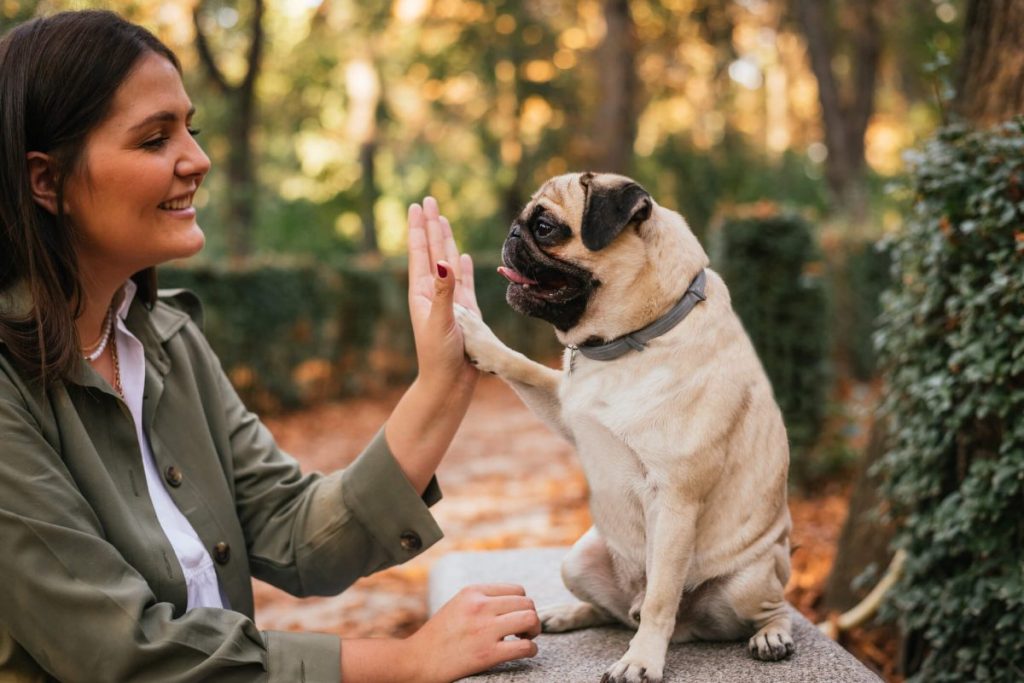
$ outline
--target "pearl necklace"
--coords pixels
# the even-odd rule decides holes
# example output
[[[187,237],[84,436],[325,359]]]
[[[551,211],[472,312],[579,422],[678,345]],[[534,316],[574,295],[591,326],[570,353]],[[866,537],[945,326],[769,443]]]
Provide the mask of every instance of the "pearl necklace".
[[[91,350],[87,349],[83,349],[83,358],[90,362],[95,362],[103,353],[111,338],[111,333],[113,329],[114,315],[114,310],[112,306],[108,311],[105,319],[102,333],[100,338],[93,346]]]

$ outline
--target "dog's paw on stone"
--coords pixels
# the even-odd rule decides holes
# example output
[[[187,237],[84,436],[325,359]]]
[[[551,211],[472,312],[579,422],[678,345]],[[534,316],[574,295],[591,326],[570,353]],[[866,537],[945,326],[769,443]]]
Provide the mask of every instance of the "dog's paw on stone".
[[[771,627],[765,627],[756,634],[749,640],[748,649],[754,658],[764,661],[778,661],[791,655],[795,650],[795,646],[789,633],[784,630]]]
[[[662,683],[662,672],[660,668],[656,670],[648,667],[639,662],[632,662],[627,655],[610,667],[601,678],[601,683]]]
[[[610,683],[661,683],[665,659],[665,644],[657,638],[645,637],[639,632],[633,639],[627,652],[614,664],[607,670],[602,680],[606,680]]]
[[[560,605],[538,610],[538,616],[540,620],[543,632],[550,633],[558,633],[607,624],[612,620],[592,605],[581,602],[582,603]]]

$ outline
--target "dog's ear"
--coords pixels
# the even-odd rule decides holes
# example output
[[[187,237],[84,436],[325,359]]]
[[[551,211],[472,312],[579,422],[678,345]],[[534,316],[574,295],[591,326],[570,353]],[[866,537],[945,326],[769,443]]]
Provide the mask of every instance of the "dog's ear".
[[[586,196],[581,226],[581,236],[584,246],[591,251],[597,251],[606,247],[625,229],[632,224],[645,221],[650,217],[652,209],[652,200],[650,194],[641,186],[634,182],[618,178],[612,183],[601,182],[599,177],[592,173],[585,173],[580,176],[580,182],[586,190]]]

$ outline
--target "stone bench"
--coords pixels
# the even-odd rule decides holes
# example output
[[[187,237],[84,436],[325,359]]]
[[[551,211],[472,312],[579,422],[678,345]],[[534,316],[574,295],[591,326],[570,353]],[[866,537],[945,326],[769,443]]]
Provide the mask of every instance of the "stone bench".
[[[797,649],[794,655],[782,662],[759,662],[748,655],[745,643],[695,643],[671,645],[667,655],[664,681],[743,683],[837,683],[854,682],[877,683],[880,679],[835,642],[826,637],[802,615],[793,610],[793,636]],[[481,583],[515,583],[523,585],[538,608],[576,600],[563,586],[560,575],[560,563],[569,548],[539,548],[518,550],[452,553],[439,559],[431,569],[429,584],[429,610],[433,613],[464,586]],[[535,658],[505,664],[467,679],[475,683],[586,683],[599,681],[604,671],[625,652],[633,632],[624,628],[602,627],[561,634],[543,634],[537,638],[539,653]]]

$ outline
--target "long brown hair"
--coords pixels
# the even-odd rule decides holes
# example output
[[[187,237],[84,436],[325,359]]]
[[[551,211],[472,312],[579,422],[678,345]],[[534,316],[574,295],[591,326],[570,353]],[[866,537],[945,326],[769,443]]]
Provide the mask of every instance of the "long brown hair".
[[[31,305],[29,311],[0,311],[0,339],[7,347],[14,361],[29,378],[47,383],[70,376],[80,361],[80,343],[74,322],[81,312],[82,297],[73,226],[63,213],[65,181],[78,170],[88,134],[107,117],[116,91],[144,54],[155,53],[167,58],[181,72],[176,55],[150,32],[110,12],[90,10],[61,13],[29,21],[11,30],[0,41],[0,293],[11,293],[17,284]],[[56,165],[56,215],[51,214],[33,201],[26,154],[32,150],[49,154]],[[155,268],[149,268],[134,275],[141,299],[152,305],[156,296]]]

